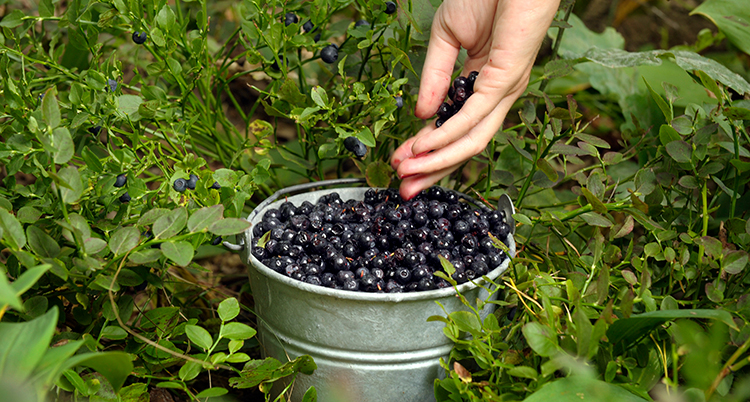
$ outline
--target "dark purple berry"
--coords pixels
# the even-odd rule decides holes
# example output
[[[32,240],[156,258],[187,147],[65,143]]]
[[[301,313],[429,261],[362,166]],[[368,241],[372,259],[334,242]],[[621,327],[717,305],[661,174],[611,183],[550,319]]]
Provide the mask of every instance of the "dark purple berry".
[[[196,187],[197,182],[198,178],[199,177],[194,174],[190,174],[189,179],[186,183],[188,189],[194,190]]]
[[[344,144],[345,148],[359,158],[361,158],[365,156],[367,152],[367,147],[356,137],[351,136],[344,139]]]
[[[187,184],[187,180],[186,180],[182,178],[177,178],[173,184],[173,186],[174,190],[178,192],[183,192],[187,189],[188,185]]]
[[[289,26],[289,25],[298,23],[298,17],[294,14],[295,13],[289,12],[285,14],[284,20],[285,26]]]
[[[303,31],[306,33],[313,32],[315,27],[314,28],[314,24],[309,20],[303,24]]]
[[[127,175],[125,174],[121,174],[119,175],[118,175],[114,184],[114,187],[119,188],[124,187],[127,182]]]
[[[100,125],[96,125],[98,126],[90,127],[87,131],[89,132],[95,136],[99,135],[100,131],[101,133],[102,126]]]
[[[147,39],[147,33],[145,32],[137,31],[132,34],[132,39],[135,43],[140,45],[141,44],[145,43]]]
[[[466,89],[467,87],[468,81],[467,77],[459,76],[458,78],[457,76],[453,83],[454,88],[459,89],[457,88],[462,88]]]
[[[216,189],[217,190],[221,189],[221,185],[217,182],[215,181],[210,188],[212,189]]]
[[[335,44],[330,44],[322,49],[320,55],[321,59],[326,63],[330,64],[336,62],[338,58],[338,48]]]
[[[468,75],[467,79],[467,83],[466,88],[471,92],[475,91],[474,90],[474,84],[479,74],[479,72],[477,71],[473,71]]]
[[[221,236],[217,236],[212,239],[211,244],[215,246],[221,244],[223,240]]]
[[[445,120],[446,119],[440,118],[439,118],[435,121],[435,125],[437,129],[438,128],[442,126],[444,124]]]
[[[449,103],[445,102],[439,106],[437,113],[436,112],[437,116],[441,118],[446,119],[450,118],[454,113],[453,107]]]
[[[115,92],[118,86],[118,84],[116,80],[108,79],[107,82],[107,86],[108,87],[104,88],[111,92]]]
[[[363,19],[356,21],[354,27],[356,28],[362,26],[370,26],[370,23],[366,20]]]
[[[129,192],[126,192],[119,197],[119,201],[123,203],[129,203],[131,200],[131,196],[127,193]]]
[[[398,109],[401,109],[403,107],[404,103],[403,98],[400,96],[396,96],[395,99],[396,105]]]
[[[389,1],[385,3],[386,8],[385,9],[385,13],[390,15],[391,14],[395,13],[397,9],[397,6],[395,2]]]

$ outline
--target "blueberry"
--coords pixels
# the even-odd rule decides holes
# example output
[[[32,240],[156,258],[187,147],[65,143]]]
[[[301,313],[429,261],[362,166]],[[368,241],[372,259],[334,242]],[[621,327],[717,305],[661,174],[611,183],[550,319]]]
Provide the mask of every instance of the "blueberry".
[[[215,181],[210,188],[212,189],[216,189],[217,190],[221,189],[221,187],[219,183]]]
[[[351,279],[343,283],[343,286],[344,290],[356,291],[359,290],[359,282],[356,280]]]
[[[430,276],[426,276],[420,279],[418,283],[418,290],[422,291],[431,290],[436,288],[436,285],[434,280],[431,275]]]
[[[403,98],[400,96],[396,96],[395,99],[397,108],[400,109],[403,107],[404,103]]]
[[[312,24],[311,20],[307,20],[303,25],[303,31],[306,33],[313,32],[315,28],[313,22]]]
[[[119,197],[119,201],[123,203],[127,203],[131,201],[131,196],[127,193],[129,192],[126,192]]]
[[[217,236],[212,239],[211,244],[215,246],[221,244],[223,240],[221,236]]]
[[[279,54],[278,56],[278,60],[280,61],[282,65],[286,65],[287,64],[285,56],[283,54]],[[278,63],[275,59],[273,63],[271,66],[271,68],[277,71],[280,71],[280,68]]]
[[[386,9],[385,8],[385,13],[390,15],[391,14],[395,13],[397,9],[397,6],[395,2],[389,1],[385,3]]]
[[[477,71],[473,71],[468,75],[467,79],[467,83],[466,87],[469,91],[473,92],[474,88],[474,84],[479,74],[479,72]]]
[[[196,187],[197,182],[199,178],[194,174],[190,174],[189,179],[186,183],[188,189],[194,190]]]
[[[320,53],[321,60],[322,60],[326,63],[330,64],[336,62],[338,58],[338,48],[335,44],[330,44],[323,48]]]
[[[437,118],[439,119],[436,119],[435,124],[436,128],[438,128],[442,126],[444,124],[445,120],[446,119],[441,118]]]
[[[467,100],[469,95],[468,94],[467,89],[464,87],[457,87],[455,91],[454,102],[457,104],[462,104]]]
[[[351,136],[344,139],[344,145],[346,149],[354,154],[359,158],[361,158],[365,156],[367,152],[367,147],[356,137]]]
[[[99,135],[99,134],[101,131],[102,127],[101,125],[97,125],[97,126],[90,127],[87,131],[95,136]]]
[[[466,77],[460,76],[454,80],[453,85],[455,89],[462,88],[466,89],[467,88],[468,80]]]
[[[121,174],[119,175],[118,175],[114,184],[114,187],[119,188],[124,187],[127,182],[127,175],[125,174]]]
[[[174,190],[178,192],[183,192],[187,189],[188,183],[185,179],[181,178],[177,178],[173,184],[173,186]]]
[[[308,275],[304,280],[306,283],[318,286],[323,286],[323,283],[321,279],[318,275]]]
[[[147,33],[145,32],[137,31],[132,34],[132,39],[135,43],[140,45],[141,44],[145,43],[147,38]]]
[[[289,26],[289,25],[298,23],[298,18],[294,13],[290,12],[289,12],[285,14],[284,19],[285,26]]]
[[[107,90],[110,92],[115,92],[118,86],[118,84],[116,80],[108,79],[107,82],[107,87],[105,87],[105,90]]]
[[[370,26],[370,23],[366,20],[363,19],[356,21],[354,27],[356,28],[362,26]]]

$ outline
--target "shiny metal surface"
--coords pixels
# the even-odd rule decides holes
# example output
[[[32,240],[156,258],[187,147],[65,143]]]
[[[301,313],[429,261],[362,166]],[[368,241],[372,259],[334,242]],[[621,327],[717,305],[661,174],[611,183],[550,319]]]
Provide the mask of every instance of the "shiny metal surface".
[[[289,278],[266,267],[249,252],[254,242],[251,229],[243,234],[240,243],[245,245],[240,255],[248,266],[251,287],[259,320],[258,336],[264,354],[285,361],[304,354],[312,356],[318,368],[313,375],[298,374],[292,393],[292,401],[299,401],[310,386],[315,386],[319,401],[333,402],[433,401],[433,383],[441,374],[439,359],[447,356],[453,344],[443,333],[444,323],[438,321],[428,322],[427,317],[446,314],[436,301],[449,312],[466,309],[452,288],[410,293],[381,294],[345,291],[316,286]],[[260,207],[264,210],[253,211],[248,218],[254,225],[260,222],[265,209],[277,207],[287,200],[299,206],[305,200],[315,203],[321,195],[337,190],[343,199],[363,199],[366,188],[350,188],[322,190],[292,196]],[[488,291],[471,283],[458,285],[458,290],[470,300],[487,299]],[[508,268],[507,259],[501,266],[494,269],[487,276],[494,280]],[[487,304],[481,313],[484,318],[494,310],[494,304]],[[515,254],[515,241],[509,236],[511,257]],[[478,279],[477,284],[486,285],[486,281]]]

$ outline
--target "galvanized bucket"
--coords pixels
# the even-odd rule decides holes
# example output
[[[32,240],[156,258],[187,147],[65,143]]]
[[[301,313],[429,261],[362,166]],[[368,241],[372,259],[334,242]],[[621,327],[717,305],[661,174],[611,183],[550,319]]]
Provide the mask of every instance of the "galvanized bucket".
[[[304,355],[312,356],[318,368],[312,375],[298,374],[292,389],[292,401],[300,401],[308,388],[315,386],[319,401],[332,402],[434,401],[433,381],[441,376],[440,357],[447,357],[453,345],[443,332],[444,323],[437,321],[427,322],[428,317],[445,315],[438,302],[449,312],[468,309],[461,302],[453,288],[407,293],[379,294],[338,290],[309,284],[282,275],[265,266],[249,252],[254,241],[251,230],[247,230],[240,239],[241,255],[249,267],[249,278],[258,318],[258,336],[264,354],[282,361]],[[314,191],[291,196],[272,202],[283,194],[334,184],[357,183],[361,180],[337,180],[296,186],[281,190],[259,205],[247,218],[254,225],[259,223],[265,210],[278,207],[285,200],[299,206],[305,200],[315,203],[320,196],[337,190],[342,199],[363,199],[366,188],[351,187]],[[469,300],[488,299],[489,292],[467,281],[456,288]],[[486,276],[494,280],[508,268],[507,258],[501,266],[495,268]],[[488,303],[481,312],[483,318],[494,311],[494,304]],[[515,242],[509,234],[510,257],[515,255]],[[479,279],[474,281],[485,286],[487,281]]]

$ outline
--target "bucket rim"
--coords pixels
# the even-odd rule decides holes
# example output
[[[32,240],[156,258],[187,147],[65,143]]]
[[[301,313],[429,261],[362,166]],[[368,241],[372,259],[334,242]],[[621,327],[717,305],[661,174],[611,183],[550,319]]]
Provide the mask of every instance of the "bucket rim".
[[[251,252],[253,239],[252,229],[247,229],[243,234],[241,241],[247,256],[246,263],[249,269],[253,269],[270,279],[299,290],[317,295],[321,295],[346,300],[369,302],[391,303],[439,299],[454,296],[458,293],[464,294],[477,288],[493,285],[486,278],[494,281],[507,271],[510,263],[515,256],[516,250],[516,243],[513,235],[509,233],[507,237],[508,249],[507,258],[497,267],[483,276],[456,286],[424,291],[397,293],[382,293],[344,290],[315,285],[291,278],[275,271],[258,260]],[[275,204],[283,201],[277,200],[254,209],[247,217],[248,221],[260,215],[262,210],[270,208]],[[363,188],[361,187],[349,187],[353,188]]]

